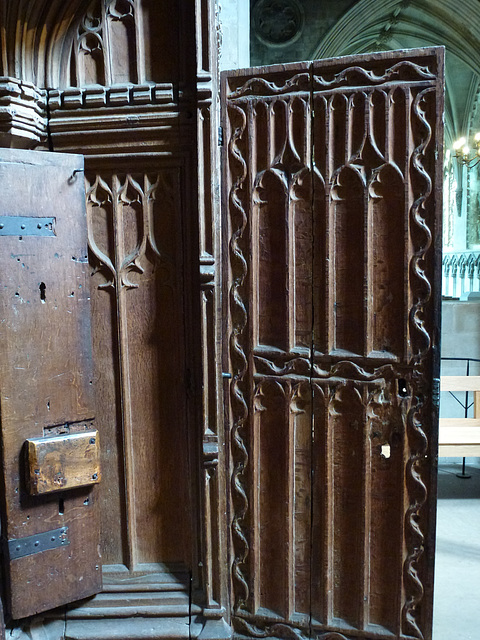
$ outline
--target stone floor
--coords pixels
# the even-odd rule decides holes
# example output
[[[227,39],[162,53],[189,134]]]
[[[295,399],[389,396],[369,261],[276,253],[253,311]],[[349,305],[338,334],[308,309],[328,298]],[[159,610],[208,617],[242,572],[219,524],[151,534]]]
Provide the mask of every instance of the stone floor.
[[[441,458],[439,462],[436,559],[435,578],[434,623],[433,640],[479,640],[480,634],[480,458],[467,458],[467,472],[471,474],[471,479],[458,479],[455,474],[461,471],[461,460]]]

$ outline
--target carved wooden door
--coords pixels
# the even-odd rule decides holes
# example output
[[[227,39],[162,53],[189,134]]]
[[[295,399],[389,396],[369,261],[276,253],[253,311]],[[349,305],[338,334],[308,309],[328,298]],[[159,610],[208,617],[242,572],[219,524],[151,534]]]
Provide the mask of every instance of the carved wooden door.
[[[93,373],[91,350],[89,277],[83,168],[83,157],[77,155],[2,149],[0,156],[0,185],[2,196],[0,215],[0,376],[2,475],[2,549],[7,591],[6,598],[9,617],[18,619],[91,595],[101,589],[101,565],[99,555],[99,531],[96,493],[91,487],[101,479],[98,464],[98,436],[94,424]]]
[[[224,73],[222,80],[225,138],[225,199],[229,228],[230,365],[232,568],[234,627],[238,633],[253,637],[311,637],[327,640],[431,638],[434,542],[437,393],[432,385],[439,366],[440,234],[443,82],[443,49],[429,49],[386,53]]]

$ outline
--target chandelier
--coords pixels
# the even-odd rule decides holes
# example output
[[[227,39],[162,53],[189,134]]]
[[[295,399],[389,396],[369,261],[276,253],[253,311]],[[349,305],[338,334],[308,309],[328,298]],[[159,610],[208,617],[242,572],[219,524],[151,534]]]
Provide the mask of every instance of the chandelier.
[[[476,165],[480,163],[480,132],[477,132],[474,136],[474,150],[471,149],[467,143],[466,137],[461,137],[453,143],[454,156],[460,164],[465,165],[469,168],[475,167]]]

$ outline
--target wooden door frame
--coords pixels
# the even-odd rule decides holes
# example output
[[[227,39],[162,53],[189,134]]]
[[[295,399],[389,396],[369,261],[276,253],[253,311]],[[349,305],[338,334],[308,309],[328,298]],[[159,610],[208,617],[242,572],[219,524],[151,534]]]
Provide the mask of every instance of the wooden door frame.
[[[232,635],[229,623],[225,460],[221,355],[221,302],[219,261],[221,236],[217,177],[219,169],[217,98],[217,20],[215,0],[186,0],[181,3],[181,26],[175,25],[184,55],[179,58],[177,75],[184,81],[152,85],[58,89],[65,61],[64,43],[88,4],[82,0],[66,3],[62,0],[31,0],[25,8],[4,0],[7,27],[18,22],[29,27],[29,41],[24,40],[23,30],[7,31],[3,73],[10,79],[0,81],[0,113],[4,116],[0,144],[78,153],[85,156],[86,172],[118,168],[122,170],[137,164],[179,170],[185,222],[186,246],[186,318],[190,343],[187,347],[191,376],[188,382],[190,450],[188,456],[195,481],[193,489],[197,536],[192,548],[193,581],[180,588],[189,604],[180,614],[174,597],[171,605],[159,603],[159,614],[147,613],[156,621],[148,637],[178,637],[227,638]],[[126,616],[132,616],[131,638],[146,631],[134,616],[142,615],[140,609],[127,605],[127,595],[124,604],[117,598],[117,604],[98,609],[93,620],[89,603],[67,611],[51,612],[40,620],[22,621],[21,626],[28,635],[30,626],[41,626],[49,637],[59,632],[66,619],[70,638],[107,637],[115,621],[127,628]],[[119,119],[127,125],[124,137],[116,131]],[[21,51],[20,65],[14,63],[14,51]],[[39,38],[43,28],[48,37]],[[12,103],[21,106],[15,112]]]

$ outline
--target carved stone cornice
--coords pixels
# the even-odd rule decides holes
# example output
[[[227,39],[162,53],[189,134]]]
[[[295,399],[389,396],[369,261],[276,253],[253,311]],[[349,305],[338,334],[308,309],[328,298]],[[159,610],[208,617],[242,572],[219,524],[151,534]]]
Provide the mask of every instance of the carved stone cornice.
[[[31,83],[8,77],[0,77],[0,146],[18,148],[33,148],[46,139],[47,133],[46,100],[46,92]]]

